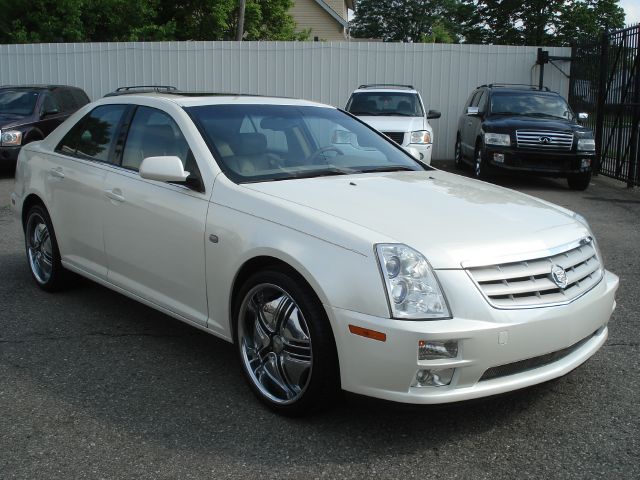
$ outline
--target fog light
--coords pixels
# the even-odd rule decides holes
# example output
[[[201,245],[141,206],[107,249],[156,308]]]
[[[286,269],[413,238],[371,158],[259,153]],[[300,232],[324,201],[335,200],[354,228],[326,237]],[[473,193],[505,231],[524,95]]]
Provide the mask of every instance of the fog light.
[[[591,159],[587,158],[581,160],[581,167],[582,169],[586,169],[590,167],[591,165]]]
[[[449,385],[452,379],[455,369],[451,368],[450,369],[436,370],[421,369],[417,371],[416,375],[415,386],[422,387],[436,387]]]
[[[500,153],[494,153],[493,155],[493,159],[495,163],[504,163],[505,157],[504,159],[504,154]]]
[[[458,342],[454,340],[436,341],[430,341],[420,340],[418,343],[418,360],[428,360],[447,359],[456,358],[458,354]]]

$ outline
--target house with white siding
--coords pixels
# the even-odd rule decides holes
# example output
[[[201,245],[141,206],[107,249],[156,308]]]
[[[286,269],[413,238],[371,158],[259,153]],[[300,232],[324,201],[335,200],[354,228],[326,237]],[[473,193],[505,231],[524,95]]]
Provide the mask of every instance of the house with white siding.
[[[310,40],[327,41],[342,41],[349,40],[348,25],[348,9],[354,10],[355,4],[355,0],[294,0],[294,3],[289,13],[294,19],[297,25],[297,30],[300,31],[311,29]]]

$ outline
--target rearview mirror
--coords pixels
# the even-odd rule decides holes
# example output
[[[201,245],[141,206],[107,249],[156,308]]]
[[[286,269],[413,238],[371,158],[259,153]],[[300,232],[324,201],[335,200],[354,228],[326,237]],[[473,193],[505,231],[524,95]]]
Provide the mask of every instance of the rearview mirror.
[[[427,119],[436,119],[441,117],[441,112],[436,110],[429,110],[427,115]]]
[[[475,106],[477,107],[467,107],[466,114],[475,116],[479,115],[480,111],[479,112],[479,107]]]
[[[581,112],[579,113],[578,114],[578,119],[581,120],[587,120],[589,115],[587,114],[589,113]]]
[[[140,177],[146,179],[164,182],[184,182],[189,175],[189,171],[185,173],[182,162],[177,156],[157,156],[155,157],[149,157],[145,158],[140,166],[139,171]]]

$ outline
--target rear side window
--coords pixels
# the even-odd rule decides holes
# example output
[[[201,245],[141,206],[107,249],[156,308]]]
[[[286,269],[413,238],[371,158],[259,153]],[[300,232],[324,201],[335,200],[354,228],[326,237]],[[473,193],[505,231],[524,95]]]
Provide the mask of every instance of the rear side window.
[[[61,112],[69,113],[75,111],[77,108],[75,100],[72,95],[70,91],[66,89],[59,89],[52,92],[61,108]]]
[[[111,162],[114,143],[114,138],[127,107],[126,105],[103,105],[94,109],[75,125],[65,136],[55,149],[60,153],[103,162]]]
[[[70,92],[73,97],[75,101],[76,107],[79,108],[89,103],[90,101],[88,97],[85,92],[79,89],[74,89],[70,90]]]

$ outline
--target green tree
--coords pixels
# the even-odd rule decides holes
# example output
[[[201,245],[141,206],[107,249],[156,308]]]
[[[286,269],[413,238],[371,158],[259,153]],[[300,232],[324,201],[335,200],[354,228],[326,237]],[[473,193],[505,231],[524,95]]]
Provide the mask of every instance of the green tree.
[[[525,2],[518,0],[464,0],[467,8],[472,7],[475,11],[467,20],[463,29],[465,42],[519,45],[566,45],[588,37],[595,38],[599,32],[606,28],[621,28],[624,24],[624,13],[618,4],[618,0],[529,0]]]
[[[0,31],[0,43],[29,43],[83,41],[83,28],[81,18],[81,10],[84,0],[31,0],[25,4],[6,3],[2,11],[4,22],[9,27]]]
[[[380,39],[384,41],[418,42],[423,41],[431,41],[435,38],[445,38],[452,41],[457,41],[462,30],[460,26],[461,7],[465,6],[458,0],[358,0],[356,6],[355,17],[350,26],[350,32],[353,37]]]

